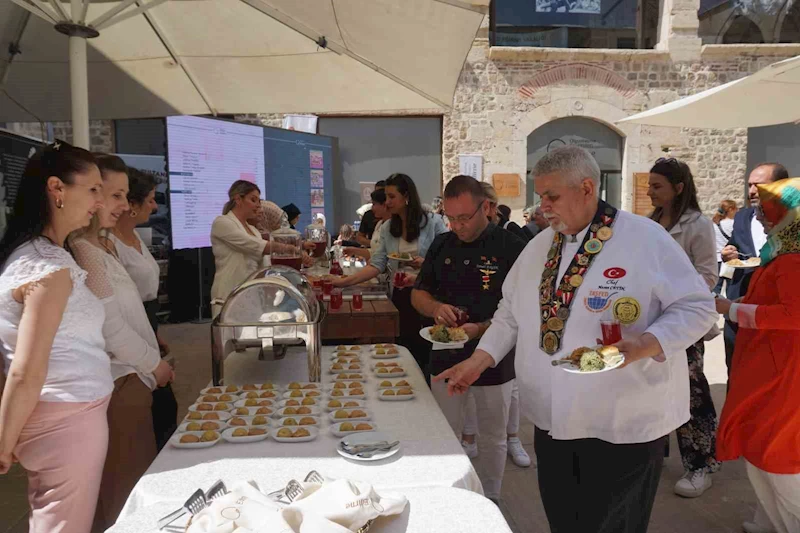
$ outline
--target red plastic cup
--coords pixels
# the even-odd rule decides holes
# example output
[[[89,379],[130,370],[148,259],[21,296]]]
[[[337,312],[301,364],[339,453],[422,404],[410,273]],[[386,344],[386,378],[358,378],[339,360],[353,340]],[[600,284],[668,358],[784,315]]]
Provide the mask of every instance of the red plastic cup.
[[[320,279],[315,279],[312,283],[312,287],[315,289],[319,288],[318,289],[322,290],[323,286],[323,281],[320,277]]]
[[[362,292],[358,291],[353,293],[352,298],[352,306],[354,310],[361,310],[363,307],[363,296]]]
[[[461,326],[467,322],[469,318],[468,312],[467,311],[467,307],[459,306],[455,308],[457,317],[456,325]]]
[[[612,345],[622,340],[621,327],[619,321],[613,320],[601,320],[601,327],[603,343],[605,345]]]
[[[333,288],[333,281],[329,279],[324,279],[322,284],[323,294],[326,295],[331,295]]]
[[[400,288],[404,286],[406,277],[406,273],[402,271],[396,271],[394,277],[394,286]]]
[[[331,308],[335,310],[341,308],[343,301],[342,290],[338,288],[332,290],[331,295],[330,304]]]
[[[317,301],[321,302],[324,301],[324,296],[323,291],[321,287],[319,288],[315,287],[313,290]]]

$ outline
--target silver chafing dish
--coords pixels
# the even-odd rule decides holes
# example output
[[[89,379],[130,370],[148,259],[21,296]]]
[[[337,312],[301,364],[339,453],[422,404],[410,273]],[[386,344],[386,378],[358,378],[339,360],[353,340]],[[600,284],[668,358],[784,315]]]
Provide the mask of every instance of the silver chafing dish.
[[[230,353],[259,347],[259,360],[274,360],[286,357],[287,346],[305,344],[307,356],[309,381],[320,381],[321,323],[325,315],[325,306],[318,303],[314,294],[312,285],[305,276],[293,268],[282,266],[272,266],[254,273],[231,293],[225,301],[219,314],[213,321],[211,326],[212,346],[212,380],[215,386],[221,384],[224,376],[224,362]]]

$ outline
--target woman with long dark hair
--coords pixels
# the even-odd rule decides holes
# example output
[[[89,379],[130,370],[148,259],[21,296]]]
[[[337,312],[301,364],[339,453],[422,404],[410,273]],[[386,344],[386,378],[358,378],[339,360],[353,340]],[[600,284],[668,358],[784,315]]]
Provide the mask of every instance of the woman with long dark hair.
[[[155,335],[151,327],[136,285],[119,260],[115,245],[107,236],[107,230],[114,227],[119,219],[129,211],[127,166],[119,157],[105,154],[94,154],[103,179],[104,207],[97,212],[88,226],[72,233],[69,242],[78,263],[87,273],[87,286],[103,302],[105,310],[103,333],[111,363],[111,370],[114,386],[107,414],[109,430],[108,449],[97,507],[95,529],[103,530],[113,525],[132,489],[157,455],[152,414],[152,391],[169,383],[174,377],[169,364],[161,359]]]
[[[156,184],[153,176],[133,168],[127,168],[128,190],[127,198],[130,209],[120,217],[108,233],[108,237],[115,247],[119,260],[135,284],[157,342],[162,358],[170,363],[169,346],[158,335],[159,322],[157,316],[160,306],[158,299],[158,291],[160,283],[160,267],[135,229],[139,225],[147,223],[151,214],[157,210],[155,195]],[[177,427],[177,402],[170,383],[152,390],[152,417],[157,449],[161,450]]]
[[[4,364],[0,410],[0,474],[6,474],[15,459],[27,470],[30,510],[29,532],[85,533],[91,529],[108,441],[106,411],[113,385],[102,330],[104,307],[85,284],[86,275],[64,246],[69,233],[89,224],[95,213],[103,207],[103,182],[94,158],[88,151],[59,142],[39,150],[28,162],[18,190],[14,211],[0,245],[0,351]]]
[[[704,279],[710,291],[716,286],[718,274],[715,250],[715,236],[712,222],[701,213],[693,177],[688,165],[673,158],[660,158],[650,170],[648,194],[655,208],[650,218],[663,226],[684,250],[698,273]],[[719,469],[719,464],[715,457],[717,418],[708,383],[703,371],[704,343],[720,333],[715,326],[704,339],[700,339],[686,350],[688,360],[690,384],[690,420],[677,430],[678,442],[686,474],[674,486],[675,494],[692,499],[701,495],[712,485],[711,474]]]
[[[377,249],[371,254],[370,264],[351,276],[334,280],[334,285],[342,287],[358,284],[376,277],[387,270],[398,271],[399,267],[397,259],[389,259],[388,254],[405,254],[414,260],[409,263],[413,271],[407,272],[400,284],[393,283],[392,300],[400,313],[400,335],[396,341],[410,350],[427,378],[430,345],[419,336],[423,320],[411,304],[410,296],[419,268],[428,249],[436,236],[447,231],[442,218],[424,211],[415,185],[412,179],[404,174],[397,173],[392,175],[385,181],[386,206],[392,218],[381,226],[381,237]]]

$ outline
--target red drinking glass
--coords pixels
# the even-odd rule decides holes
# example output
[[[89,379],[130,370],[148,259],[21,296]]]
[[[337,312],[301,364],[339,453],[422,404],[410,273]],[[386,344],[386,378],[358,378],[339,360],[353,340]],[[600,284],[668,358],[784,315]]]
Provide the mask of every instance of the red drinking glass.
[[[353,292],[352,299],[352,306],[354,310],[361,310],[363,307],[363,295],[361,291]]]
[[[318,301],[320,302],[324,301],[324,296],[322,288],[320,286],[319,288],[315,287],[313,291],[317,300]]]
[[[455,307],[457,319],[456,322],[456,326],[461,326],[467,322],[469,318],[467,308],[462,306],[457,306],[459,307]]]
[[[323,294],[326,295],[331,295],[333,287],[333,281],[329,279],[324,279],[322,283]]]
[[[404,287],[406,277],[406,273],[402,271],[396,271],[394,277],[394,286],[400,288]]]
[[[331,294],[330,304],[331,308],[335,310],[341,308],[343,301],[342,290],[338,288],[332,291]]]
[[[314,241],[314,248],[312,253],[314,258],[319,258],[323,256],[325,252],[327,244],[326,242],[318,242]]]
[[[318,289],[322,290],[323,286],[323,280],[320,278],[312,281],[312,286],[314,289]]]
[[[622,340],[621,327],[619,321],[613,320],[602,320],[601,323],[602,339],[604,345],[612,345]]]

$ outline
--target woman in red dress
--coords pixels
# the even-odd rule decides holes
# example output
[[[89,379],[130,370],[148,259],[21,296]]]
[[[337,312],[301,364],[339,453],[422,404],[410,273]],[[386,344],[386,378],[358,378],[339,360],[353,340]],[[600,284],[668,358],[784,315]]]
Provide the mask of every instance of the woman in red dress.
[[[768,234],[768,242],[760,251],[761,265],[753,275],[746,296],[739,302],[717,299],[717,309],[739,325],[728,393],[721,418],[717,443],[717,456],[721,461],[745,458],[749,479],[772,524],[779,533],[800,531],[800,384],[800,284],[797,279],[800,268],[800,177],[758,186],[761,202],[759,215]]]

